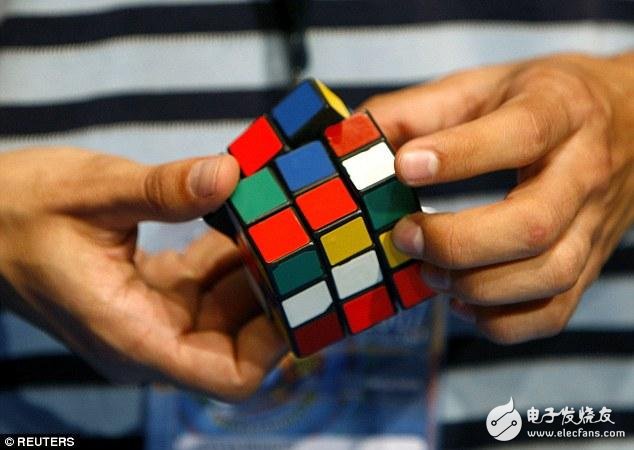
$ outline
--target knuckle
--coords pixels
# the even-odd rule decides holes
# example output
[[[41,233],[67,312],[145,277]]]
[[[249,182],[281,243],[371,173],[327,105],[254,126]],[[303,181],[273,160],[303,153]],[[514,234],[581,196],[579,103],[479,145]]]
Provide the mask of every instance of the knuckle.
[[[530,85],[540,89],[549,89],[544,91],[551,95],[568,97],[573,95],[576,97],[579,91],[584,91],[584,84],[579,76],[565,64],[550,61],[533,64],[525,68],[518,77],[518,82],[523,85]]]
[[[517,76],[518,87],[530,86],[537,92],[547,92],[549,98],[554,99],[571,98],[576,96],[575,91],[579,89],[582,85],[578,76],[566,70],[560,65],[551,63],[537,63],[526,68]]]
[[[539,209],[535,208],[530,208],[524,213],[523,222],[524,224],[522,240],[524,243],[525,252],[530,256],[538,254],[548,249],[558,234],[559,224],[560,221],[556,212],[552,209],[543,208]]]
[[[236,402],[245,400],[252,396],[256,392],[260,385],[259,380],[256,379],[246,378],[236,374],[227,380],[227,384],[222,395],[225,400]]]
[[[367,99],[360,105],[359,110],[368,110],[372,111],[372,109],[380,107],[389,101],[390,94],[375,94]]]
[[[553,263],[554,266],[550,272],[550,282],[552,289],[559,293],[570,290],[577,282],[585,264],[586,256],[584,251],[577,247],[569,246],[557,249]]]
[[[571,115],[573,122],[579,124],[589,118],[598,118],[606,121],[612,115],[609,103],[597,95],[577,66],[565,60],[550,60],[531,65],[523,69],[517,79],[518,87],[531,86],[537,92],[548,92],[548,106],[553,107],[565,106],[565,111]]]
[[[468,275],[464,277],[455,277],[452,281],[451,290],[454,295],[462,300],[472,304],[475,304],[485,306],[490,305],[495,299],[493,294],[486,283],[481,282],[478,280]]]
[[[550,337],[555,336],[561,333],[566,327],[568,323],[570,318],[570,314],[568,314],[561,308],[557,308],[553,313],[548,316],[545,327],[540,334],[540,337]]]
[[[577,96],[577,103],[576,105],[582,117],[587,121],[591,121],[597,124],[603,128],[607,129],[612,119],[612,113],[610,105],[607,101],[602,100],[600,97],[596,95],[588,85],[584,83],[584,87]]]
[[[608,168],[604,168],[598,167],[589,181],[589,186],[588,190],[590,194],[599,194],[602,196],[608,192],[611,184],[611,177],[610,172],[612,171]]]
[[[463,121],[472,120],[482,115],[484,107],[481,97],[478,95],[469,91],[465,91],[460,94],[459,103],[465,112],[463,118],[462,116]],[[460,122],[457,120],[453,120],[449,121],[442,122],[442,127],[447,127],[456,125]]]
[[[186,269],[186,261],[185,256],[183,253],[173,250],[167,250],[158,254],[155,260],[161,267],[168,267],[173,268],[181,274],[187,273],[182,269]]]
[[[448,268],[460,268],[466,265],[469,260],[469,246],[466,244],[465,239],[461,232],[458,230],[458,226],[455,221],[451,221],[448,225],[447,233],[446,234],[447,238],[437,249],[437,265]]]
[[[562,73],[561,69],[552,64],[543,62],[539,63],[533,64],[523,70],[522,76],[525,82],[554,82],[559,83],[561,78]]]
[[[547,309],[548,313],[544,315],[541,321],[542,326],[536,331],[535,338],[545,338],[555,336],[565,330],[573,313],[580,296],[576,293],[567,293],[552,297],[547,302]]]
[[[463,82],[471,82],[475,79],[481,79],[484,77],[489,77],[494,69],[493,65],[488,67],[475,67],[463,69],[448,73],[436,79],[435,84],[440,85],[454,86]]]
[[[417,136],[415,125],[402,114],[396,114],[403,98],[407,99],[416,94],[415,87],[388,93],[377,94],[369,98],[361,105],[356,109],[361,111],[368,110],[380,124],[386,136],[394,146],[399,147],[408,140]]]
[[[553,135],[553,123],[543,107],[537,108],[532,105],[522,105],[519,112],[520,122],[529,125],[526,134],[526,141],[525,145],[530,148],[542,149],[550,146],[551,138]],[[533,162],[532,160],[527,160],[526,164]]]
[[[146,177],[144,183],[144,198],[148,207],[152,212],[157,213],[161,212],[163,210],[166,203],[165,194],[162,181],[163,179],[162,174],[163,168],[160,166],[152,169]]]
[[[496,343],[504,345],[513,345],[527,340],[524,336],[520,334],[517,328],[511,320],[501,317],[494,320],[483,321],[478,323],[478,327],[483,334],[490,340]]]
[[[586,181],[585,191],[590,194],[602,194],[608,191],[612,177],[613,165],[608,142],[598,143],[593,152],[593,161],[592,170],[586,172],[587,176]]]
[[[560,265],[558,269],[554,271],[553,279],[551,282],[552,290],[554,294],[557,294],[565,292],[571,289],[577,283],[578,277],[577,271],[568,267],[564,264]]]
[[[525,319],[520,319],[512,314],[500,313],[499,309],[497,313],[477,317],[477,325],[481,332],[489,339],[494,342],[505,345],[517,344],[535,339],[551,337],[563,332],[568,324],[579,298],[578,294],[567,294],[538,300],[526,305],[525,313],[528,314]]]

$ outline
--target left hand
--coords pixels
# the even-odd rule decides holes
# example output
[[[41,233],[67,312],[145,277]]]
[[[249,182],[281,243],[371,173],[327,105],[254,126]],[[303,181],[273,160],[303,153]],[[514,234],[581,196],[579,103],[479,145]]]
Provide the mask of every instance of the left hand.
[[[501,202],[454,213],[430,214],[417,213],[399,222],[392,235],[396,245],[407,253],[424,261],[422,275],[430,286],[455,298],[451,305],[461,314],[469,316],[490,339],[503,343],[515,343],[556,334],[565,327],[584,291],[599,274],[602,266],[634,219],[634,54],[602,59],[583,55],[562,55],[462,72],[433,83],[375,97],[365,104],[398,150],[395,164],[398,177],[411,187],[453,181],[504,169],[518,169],[518,184]]]
[[[164,380],[228,400],[243,399],[255,391],[268,373],[287,350],[286,342],[263,312],[247,282],[236,245],[227,237],[213,230],[193,243],[184,253],[168,252],[150,256],[137,247],[137,225],[142,220],[173,221],[191,220],[217,208],[230,196],[240,176],[237,162],[229,155],[176,161],[155,166],[148,166],[113,156],[72,148],[34,148],[0,154],[0,273],[20,295],[0,298],[12,309],[56,336],[105,375],[117,381],[141,381]]]

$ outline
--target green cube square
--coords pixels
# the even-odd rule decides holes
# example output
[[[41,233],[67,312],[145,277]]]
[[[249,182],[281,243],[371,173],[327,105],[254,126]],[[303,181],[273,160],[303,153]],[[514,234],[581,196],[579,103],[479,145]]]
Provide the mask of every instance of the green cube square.
[[[420,204],[413,190],[403,185],[397,179],[393,179],[370,191],[363,196],[363,200],[367,208],[371,224],[374,230],[378,230],[395,222],[407,214],[420,210]]]
[[[284,295],[322,276],[323,272],[318,255],[314,249],[310,249],[301,251],[282,262],[271,271],[278,291],[280,295]]]
[[[270,212],[287,203],[287,198],[279,183],[269,168],[265,168],[252,175],[241,180],[230,199],[231,203],[234,207],[241,219],[247,224],[251,223]]]

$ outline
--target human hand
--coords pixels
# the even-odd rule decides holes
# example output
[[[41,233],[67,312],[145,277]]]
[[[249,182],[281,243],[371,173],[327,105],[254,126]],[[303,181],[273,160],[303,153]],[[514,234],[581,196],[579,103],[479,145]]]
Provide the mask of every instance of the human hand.
[[[634,219],[634,54],[603,59],[571,54],[466,71],[432,83],[374,97],[365,104],[398,150],[395,165],[398,177],[409,186],[421,186],[457,180],[504,169],[518,169],[518,184],[501,202],[454,213],[430,214],[417,213],[399,222],[392,235],[396,246],[423,261],[422,276],[431,287],[454,297],[451,305],[460,315],[470,317],[490,339],[503,343],[515,343],[556,334],[565,327],[586,288],[598,275],[604,263]]]
[[[141,165],[121,158],[75,149],[56,148],[26,150],[0,154],[0,272],[23,298],[11,302],[9,306],[60,338],[106,376],[121,381],[145,381],[163,379],[226,399],[242,399],[256,389],[267,372],[285,352],[286,344],[262,312],[247,284],[236,247],[225,235],[212,231],[195,242],[182,254],[171,251],[149,256],[136,247],[137,225],[141,220],[181,221],[198,217],[218,207],[231,193],[237,183],[239,168],[231,156],[192,159],[153,167]]]

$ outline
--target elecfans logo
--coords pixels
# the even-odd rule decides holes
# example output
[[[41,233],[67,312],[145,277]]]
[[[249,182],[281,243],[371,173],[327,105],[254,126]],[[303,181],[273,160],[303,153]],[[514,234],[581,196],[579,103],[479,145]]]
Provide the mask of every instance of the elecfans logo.
[[[509,441],[515,438],[520,433],[522,426],[522,420],[520,414],[514,407],[513,397],[511,397],[509,403],[495,407],[491,411],[487,416],[486,423],[488,433],[495,439],[499,441]]]

